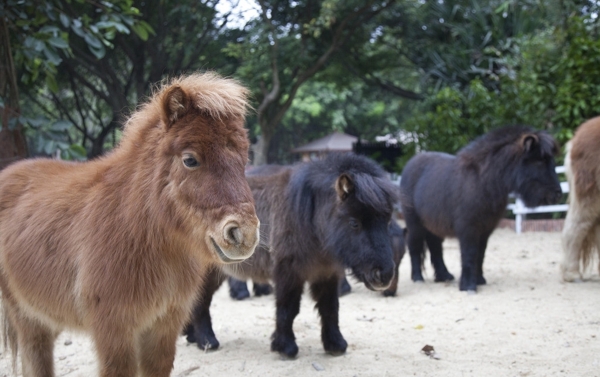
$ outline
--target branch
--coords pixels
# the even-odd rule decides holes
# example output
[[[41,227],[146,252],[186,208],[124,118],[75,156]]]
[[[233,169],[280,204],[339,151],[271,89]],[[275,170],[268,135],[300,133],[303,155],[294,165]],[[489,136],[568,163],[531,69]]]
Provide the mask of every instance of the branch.
[[[267,107],[277,99],[280,91],[280,83],[277,60],[278,42],[276,31],[271,19],[268,18],[267,13],[267,9],[264,0],[258,0],[261,7],[262,13],[261,15],[266,22],[271,32],[273,43],[271,51],[272,79],[273,83],[271,91],[264,96],[262,101],[257,110],[258,123],[261,124],[263,117],[263,115]]]
[[[378,86],[383,89],[401,97],[414,100],[423,100],[423,96],[417,93],[397,86],[390,81],[381,79],[369,74],[361,74],[357,69],[346,62],[342,62],[343,66],[354,75],[358,77],[363,80],[366,84]]]
[[[105,93],[99,90],[91,83],[78,73],[70,63],[71,62],[64,62],[68,70],[70,75],[74,77],[90,90],[99,98],[103,99],[105,102],[110,103],[110,97]]]
[[[273,120],[272,124],[278,124],[284,116],[287,111],[290,107],[300,86],[320,70],[334,52],[345,43],[348,38],[353,34],[357,27],[347,26],[352,21],[357,19],[369,9],[373,2],[371,1],[357,11],[350,14],[340,22],[336,29],[330,46],[317,60],[310,68],[300,74],[291,89],[287,99],[277,112]],[[390,0],[387,4],[370,14],[368,18],[371,18],[391,5],[396,0]],[[344,35],[345,30],[350,30],[350,32]]]

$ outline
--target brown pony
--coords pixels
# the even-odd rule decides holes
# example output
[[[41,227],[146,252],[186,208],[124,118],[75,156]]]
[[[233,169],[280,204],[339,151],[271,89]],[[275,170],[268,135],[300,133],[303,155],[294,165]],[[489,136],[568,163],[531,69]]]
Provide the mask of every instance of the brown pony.
[[[258,242],[259,222],[254,209],[252,194],[243,174],[249,145],[244,127],[247,90],[232,80],[209,73],[178,78],[165,85],[128,120],[120,146],[105,157],[84,164],[38,159],[16,163],[0,173],[0,285],[5,317],[4,340],[12,349],[14,363],[19,349],[24,376],[53,376],[53,342],[64,327],[89,331],[95,343],[101,376],[168,376],[173,366],[176,339],[188,317],[206,273],[213,265],[241,261],[251,256]]]
[[[596,117],[582,124],[577,130],[574,137],[567,147],[567,153],[565,161],[566,173],[570,185],[569,202],[569,209],[565,221],[562,238],[564,256],[561,266],[562,280],[567,281],[582,281],[581,267],[586,268],[589,264],[594,254],[600,254],[600,117]]]

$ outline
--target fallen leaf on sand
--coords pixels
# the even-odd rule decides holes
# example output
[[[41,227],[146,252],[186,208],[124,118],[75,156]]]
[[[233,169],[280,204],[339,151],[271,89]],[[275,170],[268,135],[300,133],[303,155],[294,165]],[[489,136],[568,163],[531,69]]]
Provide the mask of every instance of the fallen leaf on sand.
[[[422,349],[421,352],[433,359],[439,360],[441,358],[436,353],[433,346],[429,345],[425,345]]]

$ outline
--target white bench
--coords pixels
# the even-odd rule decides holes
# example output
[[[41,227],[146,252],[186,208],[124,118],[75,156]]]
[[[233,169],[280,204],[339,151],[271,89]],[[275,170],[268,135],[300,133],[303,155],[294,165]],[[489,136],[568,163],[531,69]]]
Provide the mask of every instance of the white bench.
[[[541,206],[533,208],[529,208],[524,205],[523,201],[517,198],[514,204],[510,204],[506,207],[515,215],[515,230],[518,235],[522,232],[522,223],[527,214],[537,213],[567,212],[569,207],[568,204],[564,204]],[[561,182],[560,184],[563,193],[569,193],[569,187],[568,182]],[[564,166],[559,166],[555,168],[557,174],[566,172]]]

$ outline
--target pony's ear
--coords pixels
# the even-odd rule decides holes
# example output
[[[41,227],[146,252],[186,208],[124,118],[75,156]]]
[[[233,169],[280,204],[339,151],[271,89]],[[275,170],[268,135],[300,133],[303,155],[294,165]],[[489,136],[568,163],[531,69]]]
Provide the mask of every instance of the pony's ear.
[[[187,112],[189,104],[189,99],[185,92],[178,86],[174,86],[169,88],[163,97],[163,102],[162,104],[165,117],[165,123],[167,124],[167,128],[171,126],[175,121],[183,116]]]
[[[525,152],[530,152],[539,142],[538,136],[534,134],[528,134],[523,137],[522,141]]]
[[[354,190],[354,184],[351,178],[346,174],[341,174],[336,181],[335,188],[338,195],[342,200],[346,199]]]

